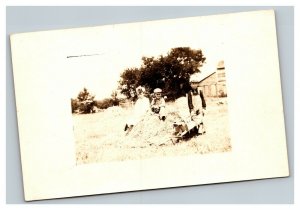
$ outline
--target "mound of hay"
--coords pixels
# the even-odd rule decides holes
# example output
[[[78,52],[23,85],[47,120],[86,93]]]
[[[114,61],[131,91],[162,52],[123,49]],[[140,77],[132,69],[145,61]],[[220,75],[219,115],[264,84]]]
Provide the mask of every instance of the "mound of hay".
[[[158,115],[149,113],[147,113],[141,121],[135,125],[129,133],[128,132],[127,138],[131,140],[135,145],[139,145],[141,147],[149,145],[156,145],[158,146],[164,144],[171,143],[171,139],[173,132],[173,124],[174,122],[179,120],[179,117],[177,113],[173,111],[168,111],[167,114],[165,121],[160,120]]]

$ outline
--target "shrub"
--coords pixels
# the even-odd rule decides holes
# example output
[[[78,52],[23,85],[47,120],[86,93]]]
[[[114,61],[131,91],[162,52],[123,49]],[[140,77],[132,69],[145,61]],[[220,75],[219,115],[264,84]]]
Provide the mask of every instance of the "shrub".
[[[106,99],[100,100],[96,102],[96,104],[97,108],[102,109],[106,109],[111,106],[113,106],[111,100],[112,99],[107,98]]]
[[[218,91],[220,92],[219,97],[227,97],[227,95],[224,91],[220,90],[222,91]]]
[[[79,108],[79,103],[77,99],[71,99],[71,103],[72,113],[75,113]]]
[[[79,112],[84,114],[93,113],[93,108],[96,104],[96,101],[94,100],[95,96],[91,95],[85,87],[82,91],[78,94],[77,99],[73,99],[77,101],[78,107]],[[75,105],[75,102],[74,103]]]
[[[120,102],[120,100],[115,100],[111,98],[105,98],[105,99],[97,101],[96,104],[97,108],[102,109],[106,109],[113,106],[118,106]]]

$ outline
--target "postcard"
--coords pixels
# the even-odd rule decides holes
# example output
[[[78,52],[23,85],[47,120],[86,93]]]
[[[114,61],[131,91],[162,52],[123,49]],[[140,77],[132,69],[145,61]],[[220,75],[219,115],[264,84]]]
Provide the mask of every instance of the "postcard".
[[[275,15],[273,10],[258,11],[142,22],[69,29],[11,34],[11,45],[16,101],[25,201],[89,195],[206,184],[289,176],[277,43]]]

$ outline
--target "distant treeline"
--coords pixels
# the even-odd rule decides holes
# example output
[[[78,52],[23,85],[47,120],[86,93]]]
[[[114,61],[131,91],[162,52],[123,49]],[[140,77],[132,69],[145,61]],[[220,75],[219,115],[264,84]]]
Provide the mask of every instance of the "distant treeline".
[[[201,49],[192,49],[189,47],[176,47],[178,48],[173,48],[165,55],[161,55],[156,58],[154,57],[142,57],[142,64],[139,68],[135,67],[126,69],[121,73],[119,83],[119,88],[120,93],[133,101],[136,99],[135,89],[139,86],[145,87],[146,91],[146,96],[150,96],[155,88],[161,88],[163,91],[163,95],[166,96],[167,100],[174,100],[182,95],[182,90],[181,85],[188,86],[190,75],[197,72],[200,72],[200,67],[202,66],[206,59],[203,54]],[[72,113],[78,112],[79,113],[93,113],[95,108],[102,109],[106,109],[112,106],[118,106],[123,99],[118,98],[117,90],[112,92],[111,97],[96,101],[94,96],[90,94],[85,87],[78,95],[76,99],[71,99]]]
[[[78,95],[76,99],[71,99],[72,114],[73,113],[80,113],[84,114],[93,113],[95,112],[95,108],[102,109],[106,109],[113,106],[118,106],[122,100],[122,99],[117,98],[117,94],[115,91],[112,93],[110,98],[106,98],[101,100],[94,100],[95,96],[90,94],[86,88],[84,88]]]

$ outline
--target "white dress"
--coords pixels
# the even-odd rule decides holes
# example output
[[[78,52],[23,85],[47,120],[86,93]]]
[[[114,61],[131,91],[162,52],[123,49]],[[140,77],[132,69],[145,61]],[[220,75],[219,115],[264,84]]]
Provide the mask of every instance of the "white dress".
[[[191,120],[190,115],[188,103],[187,97],[183,97],[185,96],[181,97],[175,100],[175,105],[178,112],[179,116],[182,120],[186,122]]]
[[[131,125],[135,125],[142,119],[145,114],[149,109],[150,107],[150,103],[148,98],[146,97],[141,98],[137,99],[136,103],[135,103],[133,112],[132,117],[128,120],[128,124]]]

